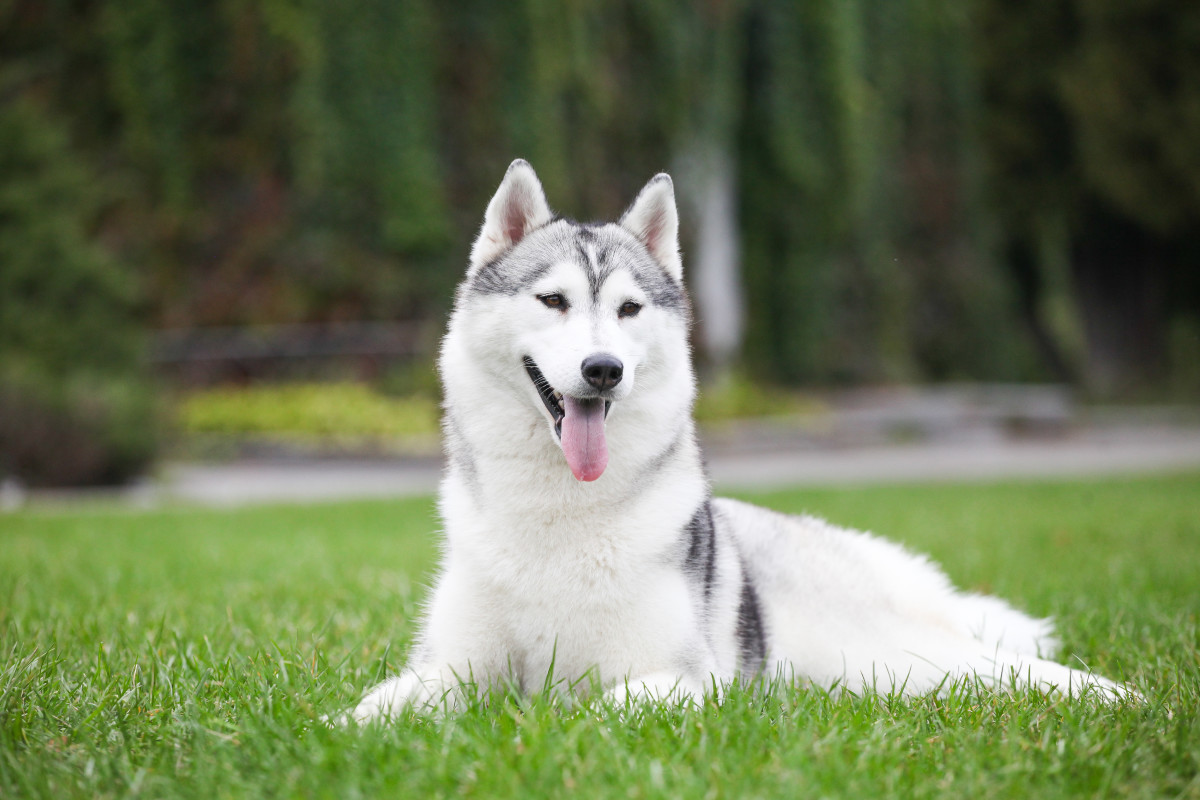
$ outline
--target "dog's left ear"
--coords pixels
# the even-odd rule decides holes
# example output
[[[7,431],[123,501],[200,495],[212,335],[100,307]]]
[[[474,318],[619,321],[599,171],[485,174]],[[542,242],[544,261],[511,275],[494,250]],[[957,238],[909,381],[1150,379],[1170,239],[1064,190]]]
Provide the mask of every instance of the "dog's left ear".
[[[622,217],[619,224],[640,240],[655,259],[676,282],[682,283],[682,265],[678,241],[678,217],[671,177],[665,173],[659,173],[645,185],[631,206]]]
[[[553,216],[547,204],[541,183],[530,164],[522,159],[516,159],[510,165],[500,185],[487,208],[483,225],[471,251],[469,274],[473,273],[514,246],[530,232],[550,222]]]

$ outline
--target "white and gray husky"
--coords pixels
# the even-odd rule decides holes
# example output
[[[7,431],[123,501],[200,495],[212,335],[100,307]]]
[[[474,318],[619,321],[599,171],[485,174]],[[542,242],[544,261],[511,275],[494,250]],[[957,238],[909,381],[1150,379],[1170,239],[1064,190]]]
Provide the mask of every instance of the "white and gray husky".
[[[371,690],[350,715],[361,722],[401,711],[453,708],[467,692],[503,684],[536,691],[547,685],[601,687],[613,700],[670,699],[694,702],[739,678],[778,676],[826,687],[924,693],[964,678],[1002,689],[1018,685],[1115,698],[1129,691],[1109,680],[1044,659],[1057,648],[1050,621],[1028,617],[999,599],[959,592],[935,565],[893,543],[809,517],[789,516],[711,495],[690,415],[696,390],[688,344],[690,312],[684,289],[673,184],[665,173],[652,178],[616,224],[579,224],[552,214],[533,168],[517,159],[488,205],[440,352],[440,370],[445,392],[444,432],[449,463],[439,494],[446,535],[441,565],[407,669]]]

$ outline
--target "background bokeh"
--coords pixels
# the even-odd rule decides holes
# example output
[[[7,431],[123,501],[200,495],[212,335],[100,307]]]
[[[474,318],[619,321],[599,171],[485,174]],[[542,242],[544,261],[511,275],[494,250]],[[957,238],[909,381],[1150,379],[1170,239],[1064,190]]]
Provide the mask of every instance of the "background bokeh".
[[[685,263],[697,305],[697,343],[705,378],[755,386],[845,386],[960,381],[1061,383],[1093,398],[1194,400],[1200,393],[1200,6],[1188,0],[805,0],[432,2],[428,0],[230,0],[195,2],[16,0],[0,5],[0,472],[33,484],[114,482],[143,471],[159,445],[163,400],[186,387],[351,377],[405,396],[434,392],[427,365],[487,200],[514,156],[532,161],[556,210],[580,219],[615,218],[652,173],[672,171],[683,215]]]

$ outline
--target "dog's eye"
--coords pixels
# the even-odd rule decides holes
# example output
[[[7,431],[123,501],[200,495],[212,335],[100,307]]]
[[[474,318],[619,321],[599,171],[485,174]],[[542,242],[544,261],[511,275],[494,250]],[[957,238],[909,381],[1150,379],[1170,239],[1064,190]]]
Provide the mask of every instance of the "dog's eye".
[[[568,305],[566,299],[561,294],[555,293],[539,295],[536,298],[541,301],[546,307],[565,311]]]
[[[641,305],[633,301],[627,301],[619,308],[619,317],[623,318],[636,316],[640,311],[642,307]]]

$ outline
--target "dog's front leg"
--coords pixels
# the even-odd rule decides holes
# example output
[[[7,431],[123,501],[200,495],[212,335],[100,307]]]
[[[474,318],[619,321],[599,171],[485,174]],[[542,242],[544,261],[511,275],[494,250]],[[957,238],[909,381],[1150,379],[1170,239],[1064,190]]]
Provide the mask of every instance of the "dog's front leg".
[[[669,672],[659,672],[646,674],[635,678],[625,678],[605,692],[605,697],[615,706],[621,707],[633,704],[656,703],[679,704],[694,708],[702,707],[706,688],[702,682]]]
[[[416,670],[411,668],[403,671],[400,675],[387,679],[372,689],[350,713],[350,718],[361,725],[375,719],[389,719],[408,709],[427,714],[437,714],[457,709],[464,699],[464,693],[470,689],[467,677],[454,675],[447,669]]]

